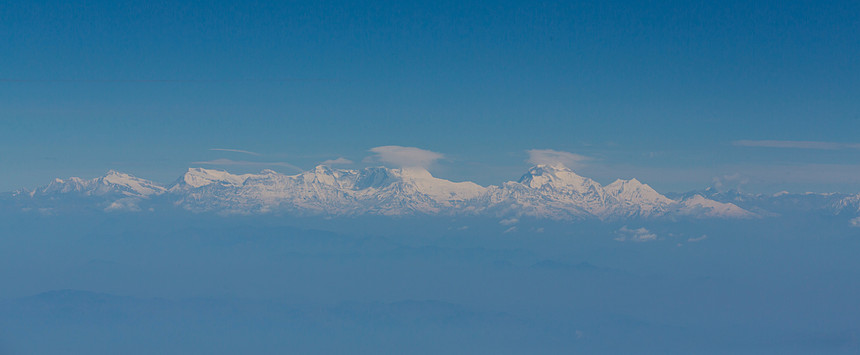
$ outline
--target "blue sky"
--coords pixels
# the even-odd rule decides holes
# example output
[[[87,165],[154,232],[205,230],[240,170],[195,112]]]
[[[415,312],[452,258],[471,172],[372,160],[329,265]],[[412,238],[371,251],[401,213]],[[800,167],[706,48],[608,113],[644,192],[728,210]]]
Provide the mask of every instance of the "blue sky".
[[[5,4],[0,18],[0,191],[41,185],[59,176],[95,177],[112,168],[165,183],[176,179],[187,167],[204,162],[234,162],[230,165],[203,165],[235,171],[256,171],[267,168],[287,173],[340,157],[355,162],[344,167],[360,167],[373,147],[392,145],[418,147],[444,155],[431,170],[439,177],[493,184],[516,178],[529,167],[528,149],[554,149],[588,157],[576,170],[601,182],[634,176],[664,192],[707,187],[717,179],[723,185],[739,184],[750,191],[860,191],[860,3],[855,1],[809,2],[544,2],[281,2],[246,4],[223,2],[25,2]]]

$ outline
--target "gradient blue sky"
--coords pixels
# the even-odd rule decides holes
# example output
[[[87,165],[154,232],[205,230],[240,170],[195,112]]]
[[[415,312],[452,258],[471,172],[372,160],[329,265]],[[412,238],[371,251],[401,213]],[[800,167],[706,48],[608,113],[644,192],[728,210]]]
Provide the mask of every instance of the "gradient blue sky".
[[[576,171],[604,182],[635,176],[663,192],[705,188],[718,178],[726,185],[741,183],[751,191],[860,191],[860,104],[860,1],[722,1],[466,2],[462,1],[398,2],[215,2],[24,1],[3,4],[0,18],[0,191],[42,185],[59,176],[96,177],[111,168],[162,182],[174,181],[188,166],[205,166],[239,172],[268,168],[287,173],[311,167],[321,161],[343,157],[363,167],[372,147],[391,145],[418,147],[445,155],[431,170],[439,177],[489,184],[515,179],[529,167],[527,149],[557,149],[590,157]],[[199,164],[220,159],[250,162],[242,165]],[[243,150],[257,154],[218,150],[212,148]]]

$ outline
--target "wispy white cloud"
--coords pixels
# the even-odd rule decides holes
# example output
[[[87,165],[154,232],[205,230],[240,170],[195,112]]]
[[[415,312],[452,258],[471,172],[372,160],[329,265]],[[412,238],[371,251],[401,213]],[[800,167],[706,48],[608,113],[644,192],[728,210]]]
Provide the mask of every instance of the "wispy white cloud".
[[[503,232],[504,234],[516,232],[517,231],[517,227],[515,226],[513,226],[507,229]]]
[[[384,163],[392,164],[400,167],[409,168],[417,167],[424,168],[428,168],[431,164],[440,159],[444,158],[443,154],[413,147],[391,146],[381,146],[370,149],[370,152],[375,153],[377,158]]]
[[[813,141],[798,141],[776,140],[738,140],[731,143],[736,146],[751,147],[780,148],[805,149],[826,150],[853,149],[860,149],[860,143],[845,143],[835,142]]]
[[[353,164],[353,161],[350,160],[342,157],[337,157],[339,158],[326,160],[321,162],[320,165],[342,165]]]
[[[702,241],[708,238],[708,236],[706,235],[702,235],[702,236],[693,238],[689,238],[687,241],[688,242],[697,242]]]
[[[272,166],[276,166],[285,167],[299,171],[304,170],[294,165],[284,162],[269,162],[247,161],[240,161],[228,159],[217,159],[213,160],[207,161],[202,161],[192,162],[192,164],[205,165],[233,166],[261,167]]]
[[[504,225],[512,225],[517,223],[520,221],[516,218],[510,218],[508,219],[503,219],[499,221],[499,224]]]
[[[109,212],[116,211],[125,211],[136,212],[141,210],[137,203],[138,200],[134,198],[123,198],[113,202],[103,210]]]
[[[855,217],[849,221],[851,226],[854,227],[860,227],[860,217]]]
[[[652,241],[657,239],[657,235],[651,232],[644,227],[633,229],[628,228],[627,226],[624,226],[615,232],[619,236],[614,240],[621,241],[626,241],[641,242]]]
[[[259,156],[262,154],[258,153],[244,150],[235,149],[221,148],[211,148],[208,150],[213,151],[218,151],[233,152],[246,154],[255,156]]]
[[[528,163],[529,162],[536,165],[562,165],[569,168],[574,168],[582,166],[584,162],[590,160],[591,158],[578,154],[568,152],[552,150],[553,149],[532,149],[526,151],[529,155]]]

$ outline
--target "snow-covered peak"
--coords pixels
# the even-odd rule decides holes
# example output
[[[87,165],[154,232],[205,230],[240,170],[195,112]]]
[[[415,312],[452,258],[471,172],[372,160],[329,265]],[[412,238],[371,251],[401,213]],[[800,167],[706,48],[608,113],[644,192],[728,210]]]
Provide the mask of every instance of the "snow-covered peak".
[[[436,179],[427,169],[420,167],[410,167],[408,168],[402,168],[398,170],[401,176],[405,178],[416,179]]]
[[[628,180],[618,179],[604,187],[609,192],[614,193],[618,193],[627,190],[633,191],[634,190],[640,190],[643,186],[647,186],[635,178]]]
[[[371,201],[371,210],[377,210],[384,214],[410,214],[415,212],[428,213],[436,213],[453,207],[467,200],[476,198],[484,192],[486,188],[471,182],[455,182],[434,177],[430,172],[422,168],[411,168],[393,169],[382,167],[373,167],[357,171],[354,180],[354,184],[350,194],[361,200]]]
[[[117,177],[122,178],[133,177],[132,175],[111,169],[104,175],[105,178],[110,177]]]
[[[839,213],[845,210],[848,210],[854,212],[860,212],[860,193],[856,194],[847,196],[838,200],[833,203],[833,207],[836,212]]]
[[[56,179],[46,186],[35,190],[29,195],[34,196],[47,196],[55,194],[75,194],[87,196],[102,196],[115,194],[133,197],[147,197],[163,193],[167,190],[158,184],[151,181],[135,177],[129,174],[111,170],[104,176],[89,180],[85,180],[77,177],[71,177],[67,179]]]
[[[708,199],[697,194],[680,202],[679,214],[684,215],[692,216],[700,218],[754,218],[759,216],[756,214],[743,209],[731,203],[723,203]]]
[[[109,187],[119,188],[125,194],[131,196],[145,197],[147,196],[158,195],[165,192],[165,188],[151,181],[135,177],[129,174],[110,170],[105,176],[96,180],[96,182]]]
[[[474,198],[483,193],[486,189],[479,185],[472,182],[455,182],[434,177],[430,172],[422,168],[405,168],[393,170],[395,176],[399,175],[403,182],[414,186],[420,192],[425,194],[438,201],[453,200],[464,200]]]
[[[357,189],[365,189],[372,188],[379,189],[396,182],[400,180],[400,175],[391,169],[383,167],[364,168],[359,172],[356,180],[355,187]]]
[[[605,190],[611,195],[622,201],[644,201],[668,204],[672,203],[674,201],[662,195],[648,185],[641,182],[634,178],[629,180],[623,180],[619,179],[609,185],[605,186]]]
[[[211,169],[197,168],[189,168],[187,172],[182,176],[179,183],[188,187],[196,188],[216,183],[223,185],[232,185],[237,186],[242,184],[252,174],[237,175],[231,174],[225,171]]]
[[[76,192],[82,192],[86,190],[88,186],[88,181],[82,179],[77,177],[70,177],[67,179],[56,178],[48,185],[34,191],[34,194],[45,195],[55,193],[60,193],[62,194]]]
[[[434,177],[427,169],[371,167],[359,170],[337,169],[327,165],[322,165],[295,175],[284,175],[271,170],[264,170],[257,174],[236,175],[225,171],[192,167],[168,190],[158,184],[117,171],[110,171],[105,176],[90,180],[76,178],[58,179],[28,195],[35,197],[48,197],[53,201],[65,194],[82,197],[100,197],[100,202],[137,201],[156,195],[168,194],[164,200],[194,211],[213,211],[245,214],[275,211],[279,213],[345,215],[373,214],[384,215],[406,215],[410,214],[528,216],[539,218],[578,219],[654,218],[664,216],[691,216],[697,218],[745,218],[757,216],[734,204],[715,201],[700,194],[690,194],[673,201],[637,180],[618,180],[604,187],[593,180],[578,175],[566,167],[558,165],[539,165],[532,168],[517,182],[508,182],[500,186],[483,187],[472,182],[456,182]],[[152,204],[163,200],[153,199]]]
[[[533,167],[524,175],[518,181],[519,183],[535,189],[545,188],[549,187],[554,188],[571,189],[579,193],[586,193],[596,188],[601,188],[600,184],[588,178],[582,177],[563,165],[538,165]]]
[[[313,170],[306,171],[292,177],[297,183],[310,184],[316,184],[341,188],[350,188],[353,186],[355,177],[358,174],[352,170],[344,170],[334,169],[326,165],[317,165]]]
[[[635,178],[628,180],[623,180],[619,179],[605,187],[607,194],[615,198],[619,204],[614,213],[625,215],[636,215],[644,217],[666,213],[675,202],[659,193],[648,185],[642,183]]]

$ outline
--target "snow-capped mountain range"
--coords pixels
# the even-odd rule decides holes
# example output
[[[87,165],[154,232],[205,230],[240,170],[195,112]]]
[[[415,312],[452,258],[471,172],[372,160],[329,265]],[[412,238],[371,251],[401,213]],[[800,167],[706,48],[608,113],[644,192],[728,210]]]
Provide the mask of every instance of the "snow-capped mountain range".
[[[80,178],[73,177],[66,179],[56,179],[48,185],[33,191],[28,192],[31,197],[46,197],[67,195],[90,196],[119,195],[131,197],[139,197],[143,198],[164,193],[166,189],[156,183],[129,175],[111,170],[105,176],[90,180],[84,180]]]
[[[176,207],[195,212],[212,212],[224,214],[271,214],[345,216],[372,215],[400,216],[417,215],[517,217],[544,218],[562,220],[594,219],[611,220],[634,218],[757,218],[780,214],[767,208],[774,203],[761,195],[728,194],[705,190],[667,197],[635,179],[619,180],[604,186],[561,165],[539,165],[531,168],[519,180],[486,187],[470,182],[454,182],[434,177],[425,169],[376,167],[357,170],[332,168],[321,164],[314,169],[294,175],[285,175],[269,170],[254,174],[235,175],[225,171],[197,168],[191,168],[172,184],[166,186],[115,171],[91,180],[77,178],[57,179],[45,186],[32,190],[19,190],[6,197],[26,209],[31,205],[46,208],[62,204],[77,206],[84,205],[110,211],[117,210],[139,211],[144,204],[147,208]],[[828,208],[834,211],[857,211],[860,207],[860,196],[830,196],[812,204],[817,208]],[[794,198],[790,193],[770,198],[783,200]]]
[[[679,194],[668,194],[668,197],[675,199],[686,199],[696,195],[712,200],[725,203],[730,203],[763,217],[780,216],[800,216],[815,213],[826,215],[846,215],[853,216],[860,215],[860,194],[828,193],[815,193],[811,192],[799,193],[792,193],[784,191],[773,194],[758,194],[741,192],[735,189],[724,191],[711,187],[706,189]]]

